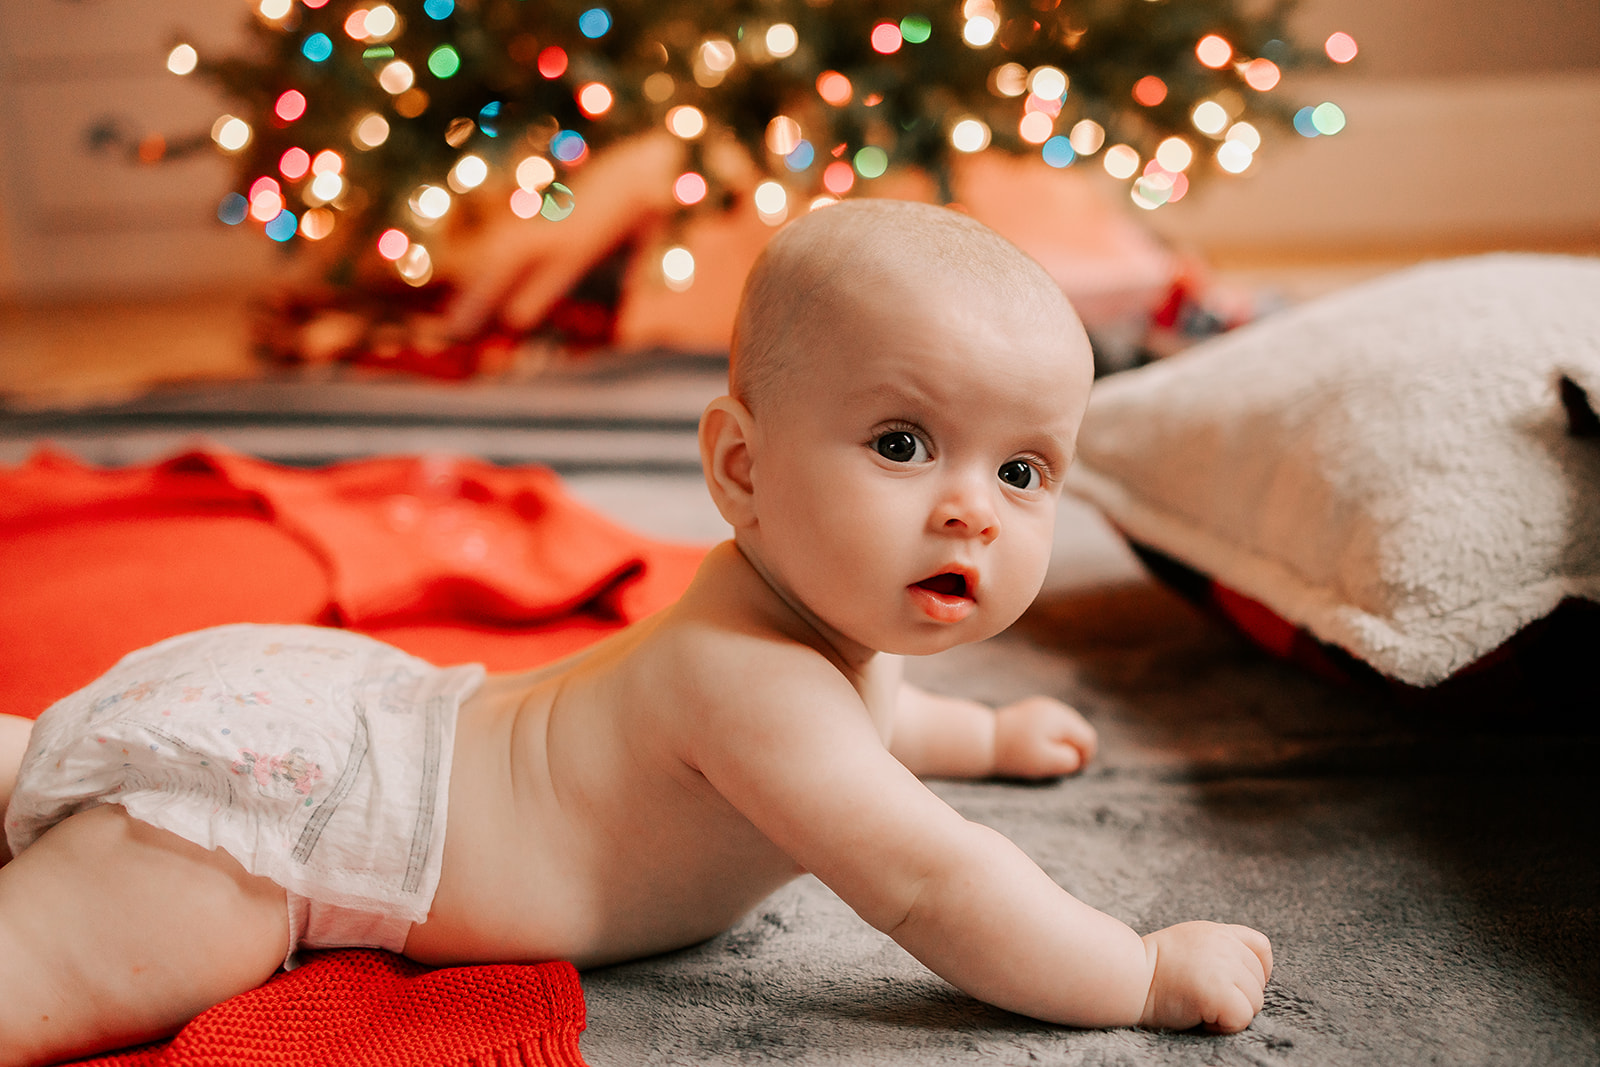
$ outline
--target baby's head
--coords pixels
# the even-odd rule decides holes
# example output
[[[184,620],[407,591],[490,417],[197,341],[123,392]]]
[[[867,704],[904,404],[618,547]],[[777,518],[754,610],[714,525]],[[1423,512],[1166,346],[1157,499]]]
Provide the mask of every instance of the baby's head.
[[[782,597],[835,638],[875,650],[923,652],[987,636],[1010,624],[1038,591],[1048,559],[1057,496],[1087,400],[1093,364],[1081,324],[1049,274],[1010,243],[964,215],[947,209],[903,201],[862,200],[826,207],[790,225],[771,241],[746,282],[736,323],[728,395],[711,404],[701,428],[708,483],[744,554]]]
[[[884,303],[894,293],[914,305],[926,301],[941,302],[952,289],[966,302],[1004,316],[1060,320],[1068,333],[1082,334],[1074,312],[1046,270],[992,230],[957,211],[909,201],[863,199],[819,209],[776,234],[752,269],[743,288],[733,335],[730,368],[730,392],[753,410],[816,359],[853,347],[840,334],[884,324],[911,308]]]

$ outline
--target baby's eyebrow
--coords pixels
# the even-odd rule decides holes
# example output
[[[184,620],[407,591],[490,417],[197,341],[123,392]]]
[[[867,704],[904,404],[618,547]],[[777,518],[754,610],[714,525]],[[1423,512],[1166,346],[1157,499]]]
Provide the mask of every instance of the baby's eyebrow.
[[[856,389],[847,395],[846,401],[874,405],[894,405],[912,410],[924,409],[934,402],[928,394],[914,384],[895,381],[885,381]]]
[[[1038,429],[1029,436],[1027,450],[1037,453],[1053,467],[1058,475],[1064,472],[1075,460],[1075,439],[1070,436],[1064,437],[1047,429]]]

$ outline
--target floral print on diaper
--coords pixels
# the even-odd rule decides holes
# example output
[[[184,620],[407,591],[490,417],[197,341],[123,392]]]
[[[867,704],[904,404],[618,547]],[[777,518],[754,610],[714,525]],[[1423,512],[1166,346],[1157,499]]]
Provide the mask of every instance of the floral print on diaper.
[[[323,775],[319,765],[311,761],[297,748],[284,755],[269,755],[243,749],[231,768],[234,774],[252,778],[264,791],[281,792],[286,788],[305,797],[309,794]]]
[[[160,680],[147,680],[137,682],[118,692],[101,697],[92,704],[89,710],[90,716],[98,716],[108,709],[124,701],[140,701],[146,699],[155,692],[160,684]]]

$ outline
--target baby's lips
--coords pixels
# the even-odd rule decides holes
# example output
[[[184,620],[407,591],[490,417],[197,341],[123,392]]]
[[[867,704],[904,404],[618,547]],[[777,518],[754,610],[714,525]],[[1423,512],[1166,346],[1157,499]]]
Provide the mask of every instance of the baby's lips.
[[[949,624],[965,620],[976,608],[976,577],[974,573],[956,564],[911,585],[908,589],[921,611],[929,618],[937,622]]]
[[[960,566],[951,566],[916,583],[915,586],[944,597],[956,597],[971,600],[976,600],[976,574]]]

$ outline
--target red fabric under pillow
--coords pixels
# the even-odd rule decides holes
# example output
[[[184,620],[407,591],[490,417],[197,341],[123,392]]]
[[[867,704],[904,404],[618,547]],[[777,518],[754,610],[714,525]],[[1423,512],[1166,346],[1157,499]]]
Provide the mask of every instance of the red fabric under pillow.
[[[1127,537],[1126,541],[1152,574],[1196,605],[1222,619],[1262,650],[1336,683],[1383,693],[1413,707],[1461,712],[1533,712],[1546,719],[1569,715],[1590,721],[1600,690],[1588,667],[1589,657],[1600,640],[1600,604],[1568,598],[1547,616],[1529,625],[1501,646],[1434,686],[1415,687],[1384,675],[1340,647],[1325,642],[1261,604],[1148,545]]]

